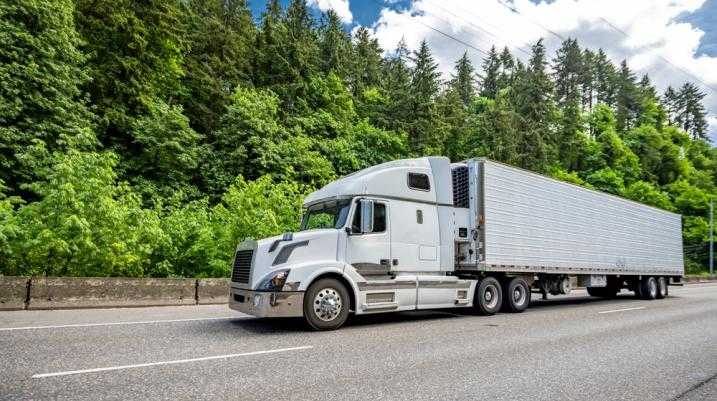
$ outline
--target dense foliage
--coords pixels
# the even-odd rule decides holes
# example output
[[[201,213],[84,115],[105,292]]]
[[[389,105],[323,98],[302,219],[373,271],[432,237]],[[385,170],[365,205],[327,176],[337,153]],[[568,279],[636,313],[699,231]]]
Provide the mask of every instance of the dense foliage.
[[[682,214],[688,271],[698,271],[706,265],[709,203],[714,197],[717,177],[717,153],[708,141],[702,91],[690,82],[659,95],[647,76],[638,79],[625,62],[615,66],[602,50],[583,49],[575,39],[567,39],[551,60],[540,40],[525,60],[516,59],[508,49],[492,49],[480,66],[473,66],[467,54],[456,61],[454,74],[443,80],[427,42],[410,52],[403,42],[387,53],[364,27],[349,35],[333,11],[316,18],[303,0],[295,0],[284,10],[277,0],[270,0],[260,20],[254,21],[245,0],[16,0],[0,4],[0,274],[111,276],[227,276],[234,245],[244,237],[262,237],[298,228],[302,195],[332,179],[387,160],[424,155],[445,155],[456,161],[481,155]]]

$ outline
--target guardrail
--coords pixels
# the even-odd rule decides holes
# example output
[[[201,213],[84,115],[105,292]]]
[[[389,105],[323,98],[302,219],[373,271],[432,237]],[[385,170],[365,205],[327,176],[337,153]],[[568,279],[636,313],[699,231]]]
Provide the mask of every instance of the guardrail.
[[[222,278],[216,279],[133,278],[86,278],[64,277],[24,277],[0,276],[0,310],[98,308],[182,305],[213,304],[227,303],[229,279]]]
[[[0,310],[17,310],[95,308],[155,306],[180,305],[219,304],[227,303],[229,279],[225,278],[203,279],[145,278],[86,278],[64,277],[28,277],[0,276]],[[690,283],[717,281],[717,276],[686,276],[683,282]]]

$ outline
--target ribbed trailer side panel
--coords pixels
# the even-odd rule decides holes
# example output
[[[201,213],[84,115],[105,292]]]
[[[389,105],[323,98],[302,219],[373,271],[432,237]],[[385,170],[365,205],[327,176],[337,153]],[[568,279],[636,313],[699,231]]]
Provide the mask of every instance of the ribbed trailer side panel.
[[[486,160],[481,162],[483,173],[483,203],[481,209],[484,219],[484,257],[481,269],[562,272],[567,274],[598,273],[684,275],[681,227],[681,219],[679,215],[617,197],[583,188],[519,169]]]

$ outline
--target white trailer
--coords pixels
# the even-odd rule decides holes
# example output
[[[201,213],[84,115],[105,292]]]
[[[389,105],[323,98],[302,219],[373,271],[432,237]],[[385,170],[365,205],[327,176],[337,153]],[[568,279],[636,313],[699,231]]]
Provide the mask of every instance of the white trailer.
[[[544,296],[570,293],[572,276],[594,296],[613,297],[624,288],[635,292],[637,296],[648,300],[668,296],[668,284],[679,283],[684,273],[680,215],[567,183],[485,159],[475,159],[453,164],[441,156],[387,162],[341,178],[306,197],[301,231],[261,240],[245,240],[237,248],[233,265],[229,302],[231,308],[260,317],[302,316],[313,329],[334,329],[340,327],[349,315],[421,309],[465,307],[486,315],[500,311],[521,312],[529,306],[532,291]]]

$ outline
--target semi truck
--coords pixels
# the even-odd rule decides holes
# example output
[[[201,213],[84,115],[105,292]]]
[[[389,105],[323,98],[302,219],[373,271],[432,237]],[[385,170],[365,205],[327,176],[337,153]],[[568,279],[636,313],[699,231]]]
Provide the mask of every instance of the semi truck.
[[[681,216],[670,212],[482,158],[453,163],[444,157],[424,157],[388,162],[361,170],[332,182],[305,197],[299,231],[259,240],[248,239],[238,244],[234,256],[229,298],[229,308],[258,317],[301,317],[315,330],[337,329],[343,325],[351,313],[357,315],[422,309],[469,308],[480,314],[524,311],[530,304],[533,292],[546,299],[549,295],[568,294],[576,280],[591,296],[613,298],[622,290],[633,291],[637,297],[649,300],[668,297],[668,285],[679,285],[684,274]]]

